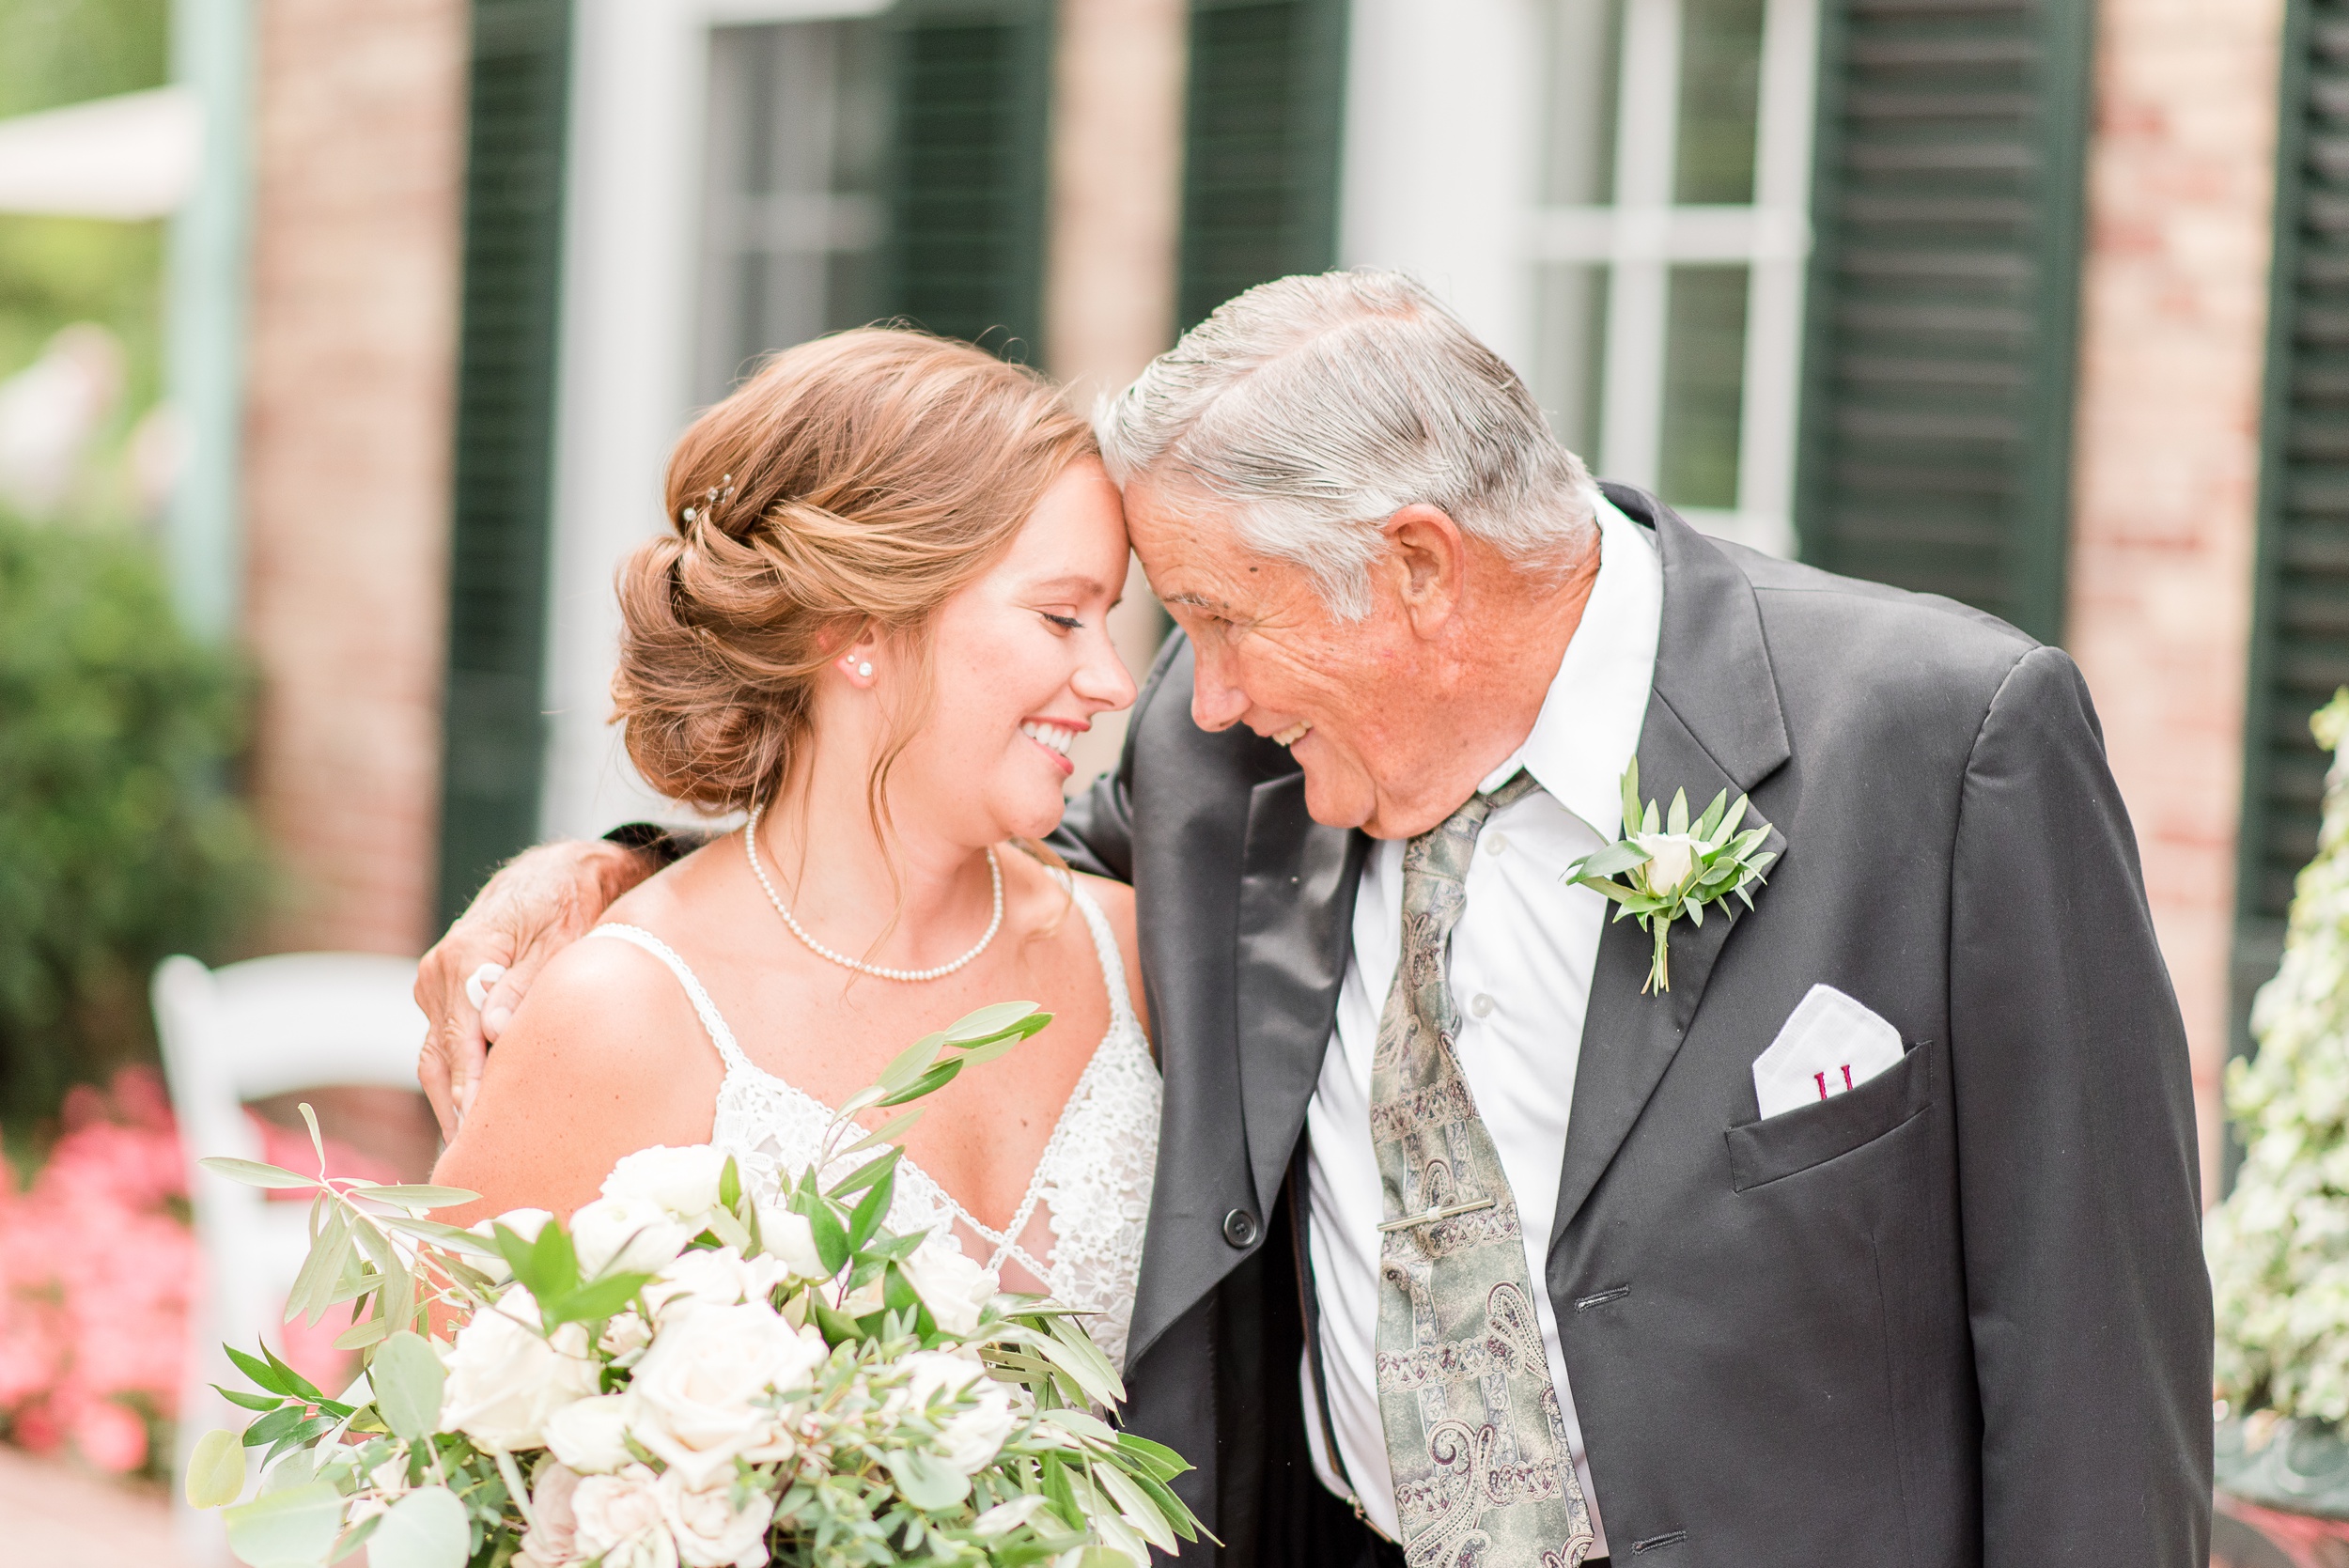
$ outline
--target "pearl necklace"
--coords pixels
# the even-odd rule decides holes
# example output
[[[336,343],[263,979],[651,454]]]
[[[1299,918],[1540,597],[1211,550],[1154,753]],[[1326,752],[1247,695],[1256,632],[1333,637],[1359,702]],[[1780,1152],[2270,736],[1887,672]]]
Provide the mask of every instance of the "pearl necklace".
[[[1003,917],[1003,886],[1000,864],[992,848],[987,852],[992,888],[992,916],[987,930],[972,948],[948,964],[916,971],[872,965],[834,951],[816,940],[797,921],[768,877],[757,852],[755,839],[765,806],[763,802],[752,809],[744,832],[746,855],[754,876],[790,931],[813,953],[833,964],[878,978],[898,982],[916,983],[939,979],[959,970],[980,956],[999,932]]]

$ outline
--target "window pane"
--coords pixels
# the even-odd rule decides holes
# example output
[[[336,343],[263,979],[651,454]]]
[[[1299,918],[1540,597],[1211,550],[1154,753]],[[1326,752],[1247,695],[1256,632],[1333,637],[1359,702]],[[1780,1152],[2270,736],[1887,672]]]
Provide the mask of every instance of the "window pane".
[[[1602,266],[1586,264],[1551,264],[1538,269],[1538,354],[1534,391],[1561,441],[1595,466],[1602,439],[1601,418],[1610,272]]]
[[[1753,200],[1760,68],[1765,0],[1683,0],[1678,129],[1676,132],[1674,198],[1677,203],[1747,205]]]
[[[1613,197],[1618,67],[1621,51],[1623,0],[1550,0],[1548,18],[1548,79],[1545,103],[1544,200],[1546,205],[1609,205]]]
[[[1683,266],[1671,269],[1668,296],[1664,403],[1660,424],[1659,487],[1664,501],[1678,505],[1727,508],[1736,505],[1749,272],[1745,266]]]
[[[712,33],[701,389],[704,396],[720,396],[764,355],[880,313],[879,262],[883,219],[879,193],[889,116],[880,37],[872,21],[833,21],[714,29]]]

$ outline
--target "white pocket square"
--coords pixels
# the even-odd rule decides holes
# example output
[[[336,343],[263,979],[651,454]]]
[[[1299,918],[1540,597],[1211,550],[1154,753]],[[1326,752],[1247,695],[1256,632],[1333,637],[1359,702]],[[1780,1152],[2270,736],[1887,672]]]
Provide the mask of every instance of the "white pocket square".
[[[1849,996],[1825,984],[1815,984],[1751,1069],[1761,1115],[1765,1119],[1844,1094],[1896,1064],[1905,1053],[1900,1034],[1892,1024]]]

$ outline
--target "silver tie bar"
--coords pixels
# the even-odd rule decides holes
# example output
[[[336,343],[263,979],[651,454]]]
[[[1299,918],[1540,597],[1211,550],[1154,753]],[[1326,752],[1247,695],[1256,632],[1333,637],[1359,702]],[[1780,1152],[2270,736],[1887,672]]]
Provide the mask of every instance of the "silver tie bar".
[[[1440,1207],[1382,1222],[1377,1228],[1382,1234],[1404,1230],[1493,1207],[1496,1200],[1488,1196],[1474,1201]]]

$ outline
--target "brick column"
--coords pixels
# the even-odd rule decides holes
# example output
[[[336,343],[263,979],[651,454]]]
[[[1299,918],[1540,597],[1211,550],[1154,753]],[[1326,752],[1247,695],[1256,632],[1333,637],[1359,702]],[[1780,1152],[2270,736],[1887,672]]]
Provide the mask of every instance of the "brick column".
[[[2228,1046],[2228,994],[2243,737],[2282,0],[2102,0],[2096,62],[2097,119],[2091,157],[2067,642],[2088,677],[2139,838],[2153,910],[2192,1046],[2206,1199],[2216,1197],[2220,1133],[2218,1082]]]
[[[258,11],[252,304],[245,458],[247,582],[243,629],[261,678],[254,798],[288,877],[288,903],[270,936],[271,947],[417,953],[427,942],[435,877],[452,397],[457,319],[468,8],[462,0],[263,0]]]

